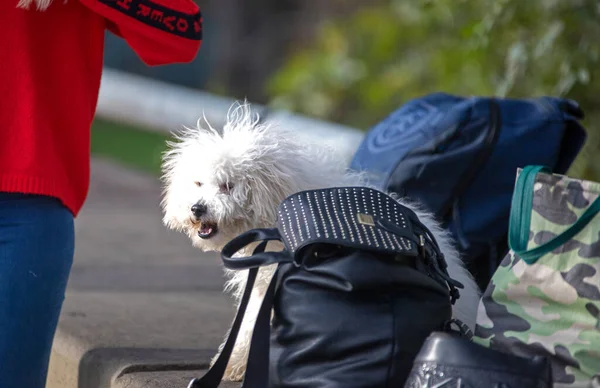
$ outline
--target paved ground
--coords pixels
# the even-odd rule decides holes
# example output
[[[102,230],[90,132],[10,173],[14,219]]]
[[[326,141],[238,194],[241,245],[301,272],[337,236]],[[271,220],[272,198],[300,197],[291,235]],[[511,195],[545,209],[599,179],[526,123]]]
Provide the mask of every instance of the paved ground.
[[[222,294],[223,275],[217,254],[205,254],[193,249],[185,236],[168,231],[161,223],[159,204],[160,184],[156,178],[129,171],[103,160],[93,160],[89,199],[76,223],[77,242],[75,261],[62,314],[54,344],[48,380],[48,388],[92,388],[185,387],[191,377],[201,375],[223,336],[234,313],[231,300]]]

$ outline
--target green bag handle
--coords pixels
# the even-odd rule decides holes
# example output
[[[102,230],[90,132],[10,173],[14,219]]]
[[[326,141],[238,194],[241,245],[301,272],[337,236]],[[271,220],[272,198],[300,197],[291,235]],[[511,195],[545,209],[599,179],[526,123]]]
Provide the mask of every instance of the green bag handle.
[[[524,261],[528,264],[533,264],[542,256],[563,245],[581,231],[594,217],[600,210],[600,197],[595,200],[581,216],[576,222],[563,232],[544,244],[532,249],[527,250],[527,246],[529,238],[532,207],[534,188],[536,177],[539,172],[551,174],[551,170],[547,167],[543,166],[526,166],[519,175],[515,187],[512,199],[511,210],[509,222],[509,233],[508,240],[510,248],[514,252]]]

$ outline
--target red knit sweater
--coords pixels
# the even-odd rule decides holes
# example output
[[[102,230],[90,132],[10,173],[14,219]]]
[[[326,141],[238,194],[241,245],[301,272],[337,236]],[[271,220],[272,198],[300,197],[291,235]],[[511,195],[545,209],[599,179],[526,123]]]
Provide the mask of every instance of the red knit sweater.
[[[16,8],[18,0],[0,0],[0,23],[3,27],[0,42],[0,191],[48,195],[59,198],[75,216],[80,210],[88,193],[90,161],[90,128],[96,108],[102,69],[104,34],[106,27],[124,38],[140,57],[149,65],[192,61],[201,44],[201,17],[197,6],[190,0],[66,0],[57,0],[44,12]]]

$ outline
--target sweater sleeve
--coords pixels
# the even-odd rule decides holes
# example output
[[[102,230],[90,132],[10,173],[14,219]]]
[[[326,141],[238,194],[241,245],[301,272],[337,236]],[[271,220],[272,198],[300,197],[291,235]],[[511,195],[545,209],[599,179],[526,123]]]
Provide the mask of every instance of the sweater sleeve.
[[[199,7],[191,0],[79,0],[86,6],[106,19],[108,29],[125,40],[145,64],[152,66],[176,63],[187,63],[194,59],[201,45],[202,39],[202,16]]]

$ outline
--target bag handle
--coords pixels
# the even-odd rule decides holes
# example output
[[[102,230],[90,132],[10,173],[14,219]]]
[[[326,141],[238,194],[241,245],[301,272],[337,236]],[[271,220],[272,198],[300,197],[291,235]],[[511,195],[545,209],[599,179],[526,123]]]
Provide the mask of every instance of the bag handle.
[[[265,246],[268,241],[282,241],[278,229],[274,228],[265,228],[261,229],[255,229],[247,231],[239,235],[227,243],[223,248],[221,252],[221,256],[224,266],[229,269],[238,270],[253,268],[284,262],[290,262],[293,260],[290,254],[285,250],[277,252],[267,252],[255,250],[251,256],[245,257],[232,257],[238,252],[249,245],[256,242],[265,242]]]
[[[220,385],[236,341],[256,278],[258,273],[258,268],[250,268],[245,288],[235,317],[227,339],[217,359],[211,368],[207,371],[203,377],[192,379],[186,388],[216,388]],[[259,253],[266,248],[267,243],[266,241],[259,244],[255,249],[255,253]]]
[[[533,264],[542,256],[563,245],[581,231],[594,217],[600,210],[600,197],[597,198],[585,211],[577,221],[563,232],[544,244],[527,251],[527,246],[529,238],[535,181],[538,173],[551,173],[550,168],[543,166],[526,166],[520,173],[515,186],[515,190],[513,194],[509,224],[509,246],[520,258],[528,264]]]
[[[260,309],[259,309],[253,330],[247,362],[245,377],[241,388],[267,388],[269,384],[270,346],[271,324],[271,314],[273,307],[275,296],[275,290],[278,283],[278,277],[279,271],[276,271],[271,280],[262,302]]]
[[[221,253],[224,264],[226,268],[238,270],[248,269],[249,273],[241,300],[227,339],[224,346],[212,367],[207,371],[203,377],[192,379],[186,388],[216,388],[220,385],[240,330],[241,326],[258,272],[259,267],[278,263],[291,262],[293,258],[284,251],[278,252],[264,252],[269,241],[281,241],[278,230],[274,228],[268,229],[254,229],[241,234],[226,244]],[[251,346],[250,354],[257,364],[262,360],[263,368],[268,368],[268,349],[270,317],[270,308],[273,298],[275,282],[273,278],[270,284],[258,315],[252,339],[252,345],[256,342],[261,344],[265,343],[265,318],[267,327],[266,336],[266,348],[261,350],[262,346]],[[262,382],[268,372],[259,373],[258,370],[245,378],[242,388],[260,388],[268,386],[256,384],[256,380]],[[255,242],[259,242],[251,256],[235,258],[232,256],[242,249]],[[252,362],[249,357],[248,366]]]

